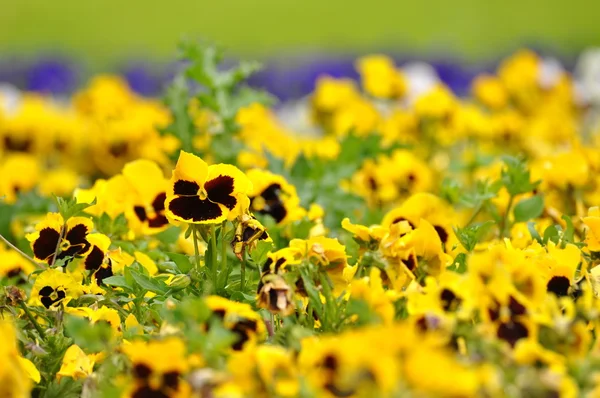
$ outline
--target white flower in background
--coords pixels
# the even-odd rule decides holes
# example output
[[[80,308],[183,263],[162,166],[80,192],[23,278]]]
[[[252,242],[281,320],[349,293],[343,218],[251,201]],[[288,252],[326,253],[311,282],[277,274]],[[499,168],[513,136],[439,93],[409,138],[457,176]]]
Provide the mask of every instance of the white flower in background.
[[[419,97],[433,89],[440,81],[438,74],[432,66],[426,63],[420,62],[412,62],[402,66],[402,71],[408,83],[408,88],[406,98],[409,104],[412,104]]]
[[[558,59],[546,57],[542,59],[540,64],[539,71],[538,82],[541,88],[546,89],[550,89],[556,86],[565,72],[564,68]]]
[[[0,112],[7,114],[11,114],[15,113],[18,109],[21,102],[22,95],[20,91],[15,87],[11,85],[7,84],[0,84]]]
[[[600,48],[595,48],[584,51],[580,56],[575,69],[575,89],[578,102],[582,104],[592,104],[597,106],[600,105]]]
[[[288,101],[276,108],[274,111],[277,118],[281,123],[284,126],[292,131],[299,133],[305,136],[319,136],[319,130],[312,122],[311,111],[308,99],[305,98],[297,101]]]

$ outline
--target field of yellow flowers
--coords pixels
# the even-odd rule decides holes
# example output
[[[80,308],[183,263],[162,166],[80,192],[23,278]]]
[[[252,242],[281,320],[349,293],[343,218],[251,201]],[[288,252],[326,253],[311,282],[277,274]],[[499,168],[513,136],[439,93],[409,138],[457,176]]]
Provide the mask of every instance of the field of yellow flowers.
[[[559,68],[550,69],[536,53],[523,50],[502,61],[494,74],[482,74],[473,81],[469,97],[459,97],[442,84],[423,75],[418,79],[382,54],[356,60],[361,82],[322,76],[308,99],[293,105],[274,104],[270,94],[247,87],[245,81],[259,66],[245,61],[226,70],[220,65],[222,54],[213,47],[184,43],[180,49],[183,65],[161,100],[137,96],[116,76],[97,76],[67,101],[28,93],[0,99],[0,397],[122,397],[145,398],[188,397],[600,397],[600,207],[600,128],[595,107],[581,98],[570,74]]]

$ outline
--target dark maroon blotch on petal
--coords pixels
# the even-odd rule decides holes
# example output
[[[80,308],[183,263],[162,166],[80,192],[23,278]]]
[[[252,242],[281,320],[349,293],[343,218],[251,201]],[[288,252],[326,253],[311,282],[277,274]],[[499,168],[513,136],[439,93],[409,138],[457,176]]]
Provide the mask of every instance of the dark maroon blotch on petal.
[[[147,220],[147,216],[145,208],[142,206],[135,206],[134,208],[134,212],[140,221],[143,222]]]
[[[164,211],[165,207],[166,193],[162,193],[158,194],[152,203],[152,206],[156,212]]]
[[[40,231],[38,239],[34,242],[33,247],[34,256],[40,259],[45,260],[49,258],[54,255],[58,242],[60,238],[60,232],[51,228],[45,228]]]
[[[184,196],[173,199],[169,204],[169,211],[185,220],[193,221],[197,222],[215,219],[222,215],[222,211],[219,205],[208,200],[202,200],[196,196]]]
[[[191,196],[196,195],[199,189],[199,185],[195,182],[182,180],[177,180],[174,185],[174,195]]]
[[[233,177],[221,175],[211,180],[206,182],[204,186],[209,200],[213,202],[222,204],[230,210],[234,208],[237,203],[237,199],[231,195],[234,190],[234,181]]]

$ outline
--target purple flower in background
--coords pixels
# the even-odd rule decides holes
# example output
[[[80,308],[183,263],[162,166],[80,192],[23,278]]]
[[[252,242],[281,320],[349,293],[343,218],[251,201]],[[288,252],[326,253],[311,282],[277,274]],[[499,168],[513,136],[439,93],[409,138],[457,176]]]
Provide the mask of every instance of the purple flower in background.
[[[249,84],[254,87],[261,88],[268,91],[277,97],[282,101],[299,98],[307,95],[314,90],[316,82],[319,76],[326,75],[338,78],[347,78],[358,79],[358,74],[354,68],[354,57],[344,56],[335,57],[324,55],[309,55],[311,56],[294,57],[284,61],[266,60],[265,64],[267,67],[253,76],[249,80]]]
[[[459,62],[451,60],[440,60],[436,61],[432,61],[431,64],[436,71],[441,81],[447,85],[456,95],[461,96],[467,95],[469,93],[471,82],[479,71],[465,65],[461,65]]]
[[[34,91],[50,94],[59,95],[69,94],[77,88],[78,82],[78,73],[77,69],[72,63],[62,58],[41,58],[36,61],[29,67],[27,72],[25,90]]]
[[[159,96],[165,78],[165,73],[159,73],[147,64],[140,62],[136,62],[128,65],[121,70],[121,73],[128,83],[131,89],[142,96]]]
[[[355,68],[355,60],[365,53],[341,54],[313,53],[300,55],[285,56],[263,59],[264,69],[251,76],[248,82],[250,86],[268,91],[282,102],[302,98],[312,92],[319,77],[325,75],[337,78],[348,78],[358,81],[359,76]],[[50,56],[31,60],[18,57],[7,57],[0,59],[0,82],[10,84],[20,89],[59,95],[69,94],[78,89],[87,73],[76,63],[65,57]],[[468,95],[473,78],[478,74],[484,72],[493,73],[500,60],[496,59],[475,64],[469,64],[458,59],[442,55],[438,52],[435,58],[415,54],[401,53],[379,48],[371,53],[390,54],[399,68],[410,67],[414,73],[415,61],[429,64],[433,69],[428,73],[448,85],[453,92],[460,96]],[[132,90],[141,95],[156,97],[161,95],[165,86],[169,84],[178,67],[177,63],[154,64],[142,60],[129,62],[117,70],[125,78]],[[566,62],[567,68],[573,63]]]

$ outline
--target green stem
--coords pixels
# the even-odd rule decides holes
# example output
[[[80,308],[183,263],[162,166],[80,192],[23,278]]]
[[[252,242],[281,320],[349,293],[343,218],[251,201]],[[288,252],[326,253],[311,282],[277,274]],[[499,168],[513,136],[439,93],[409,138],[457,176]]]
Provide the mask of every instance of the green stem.
[[[211,238],[211,267],[213,284],[214,290],[215,294],[217,290],[217,252],[216,231],[215,225],[211,224],[210,228]]]
[[[228,243],[225,238],[225,237],[227,230],[227,221],[224,221],[221,228],[221,268],[224,272],[228,272],[228,268],[227,265],[228,261],[227,256],[227,249]]]
[[[54,256],[52,258],[52,264],[48,264],[51,266],[55,264],[58,256],[59,256],[61,249],[61,244],[64,237],[67,226],[66,221],[65,221],[59,235],[59,238],[54,252]]]
[[[22,251],[13,244],[6,238],[1,234],[0,235],[0,239],[5,242],[8,246],[14,250],[37,267],[40,267],[41,265],[37,263],[34,259],[29,256]]]
[[[200,274],[200,270],[201,266],[200,261],[199,250],[197,225],[196,226],[195,224],[191,226],[193,239],[194,244],[195,258],[196,271],[198,275]]]
[[[506,237],[506,231],[509,226],[509,219],[510,213],[514,200],[514,196],[511,195],[503,218],[502,217],[500,228],[500,238],[502,238]]]
[[[240,291],[243,292],[245,288],[245,283],[246,275],[245,277],[246,271],[246,263],[247,259],[246,248],[242,251],[242,259],[240,273]]]
[[[468,221],[465,225],[466,226],[468,226],[473,223],[476,218],[480,213],[483,207],[482,205],[478,205]]]
[[[19,305],[23,310],[28,318],[34,326],[40,336],[44,341],[46,337],[45,333],[41,327],[35,319],[24,302],[19,302]]]

